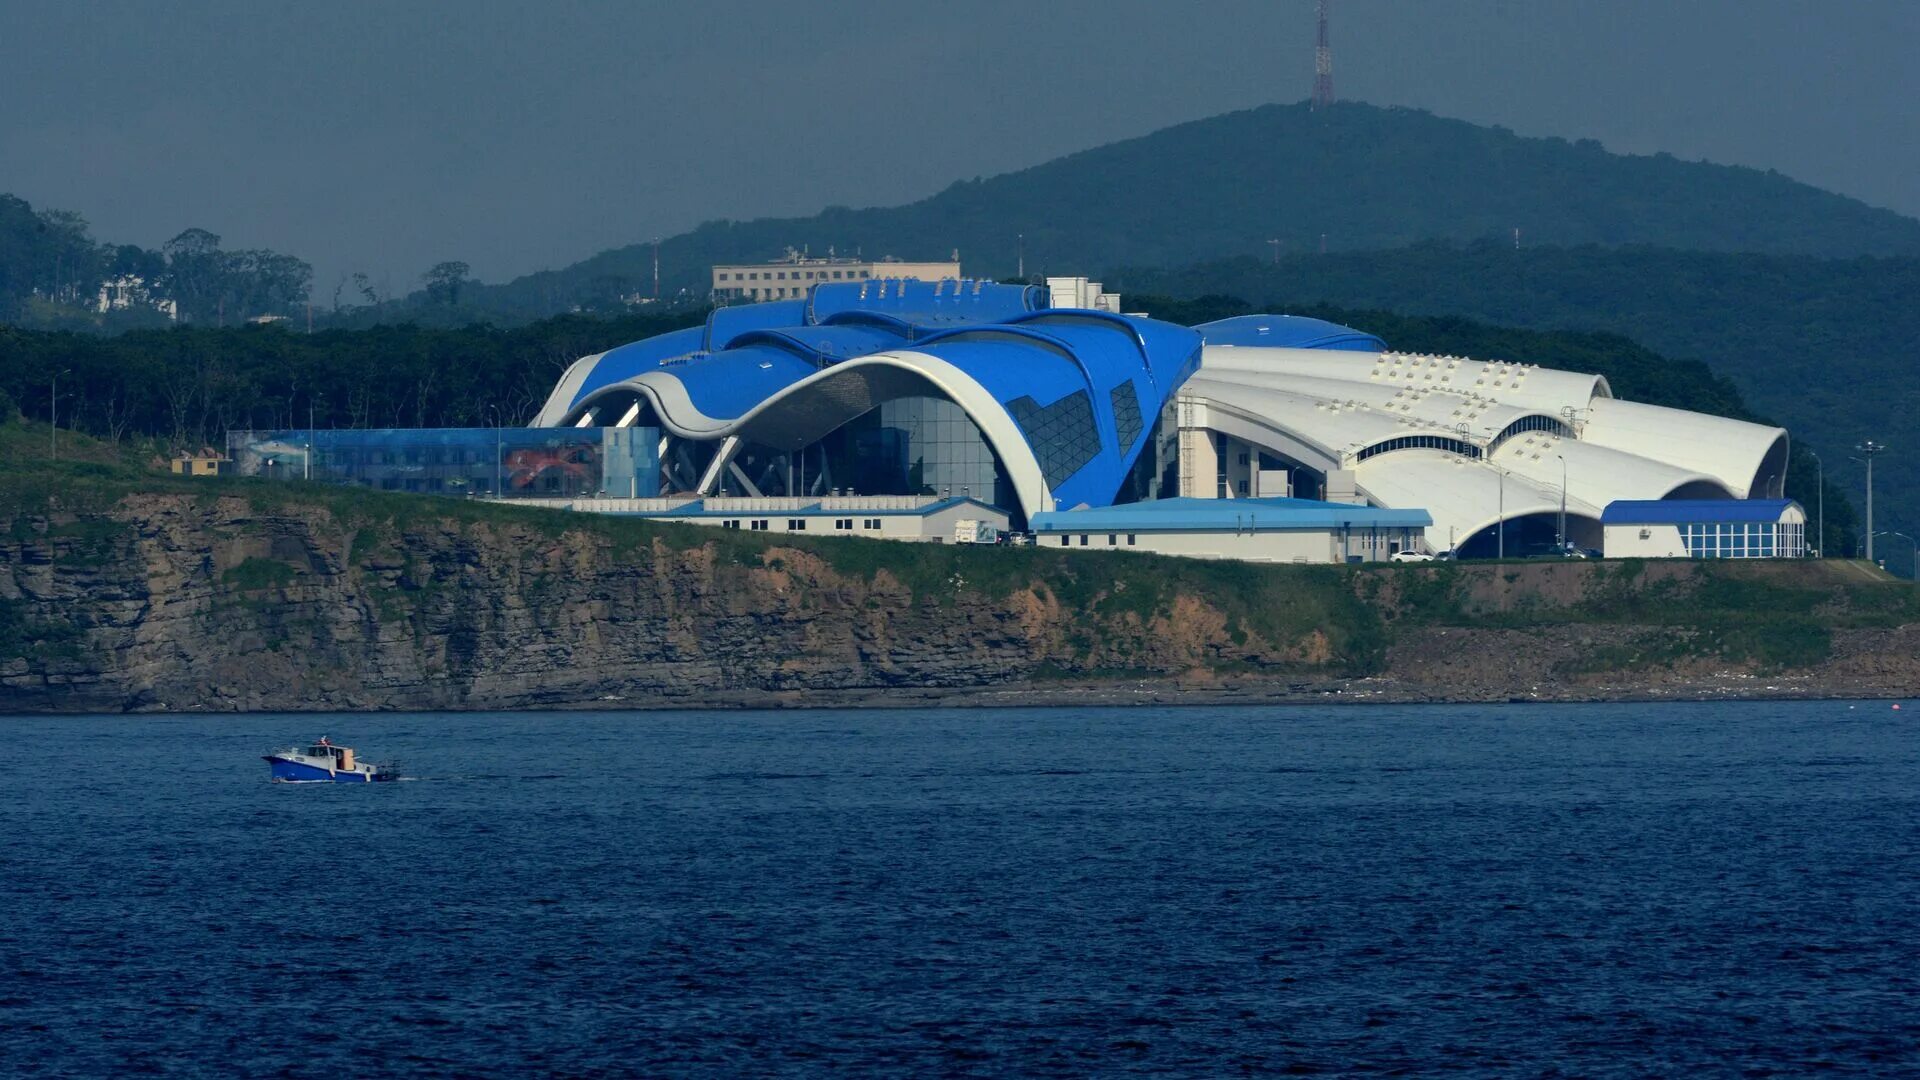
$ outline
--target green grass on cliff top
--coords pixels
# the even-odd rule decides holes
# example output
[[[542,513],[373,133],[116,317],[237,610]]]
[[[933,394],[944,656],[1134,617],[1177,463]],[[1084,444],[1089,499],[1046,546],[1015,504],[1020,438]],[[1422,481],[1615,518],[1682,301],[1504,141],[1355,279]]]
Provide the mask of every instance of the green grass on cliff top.
[[[486,527],[558,538],[570,532],[603,538],[618,558],[653,549],[710,549],[722,567],[783,566],[781,551],[809,551],[841,576],[870,582],[885,574],[907,590],[912,604],[946,606],[967,592],[996,599],[1029,591],[1083,617],[1087,650],[1094,651],[1101,627],[1165,618],[1183,597],[1197,599],[1224,617],[1226,635],[1238,645],[1257,639],[1283,650],[1318,636],[1336,668],[1359,674],[1378,669],[1397,630],[1417,626],[1474,626],[1516,629],[1581,622],[1661,627],[1676,631],[1622,655],[1597,658],[1610,666],[1671,663],[1693,654],[1753,659],[1775,666],[1810,663],[1826,655],[1834,627],[1899,625],[1920,620],[1920,591],[1895,585],[1877,570],[1845,563],[1690,563],[1684,580],[1645,584],[1640,560],[1577,565],[1529,563],[1355,567],[1274,565],[1182,559],[1138,553],[1072,552],[1041,548],[977,548],[830,537],[778,536],[352,488],[232,478],[185,478],[166,473],[158,448],[149,443],[112,445],[62,431],[59,461],[50,461],[46,427],[15,419],[0,425],[0,521],[18,537],[27,519],[47,519],[71,559],[103,557],[83,533],[125,499],[142,494],[176,494],[207,502],[240,497],[258,514],[322,515],[352,539],[355,551],[402,540],[408,532]],[[1556,573],[1582,582],[1571,596],[1548,581]]]

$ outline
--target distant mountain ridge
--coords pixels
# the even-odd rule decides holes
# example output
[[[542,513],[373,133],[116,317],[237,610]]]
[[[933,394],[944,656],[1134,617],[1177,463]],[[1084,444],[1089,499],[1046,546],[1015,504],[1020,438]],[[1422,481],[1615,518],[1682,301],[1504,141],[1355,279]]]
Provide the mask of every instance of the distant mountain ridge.
[[[1530,137],[1415,110],[1343,102],[1317,113],[1303,104],[1265,106],[1186,123],[991,178],[958,182],[934,196],[904,206],[855,210],[834,206],[813,217],[711,222],[660,243],[663,287],[704,291],[710,264],[777,257],[785,247],[941,258],[957,247],[971,276],[1011,276],[1023,244],[1026,272],[1100,274],[1119,266],[1172,266],[1241,255],[1284,254],[1319,250],[1344,251],[1394,248],[1434,239],[1468,242],[1495,238],[1528,246],[1649,245],[1688,250],[1836,256],[1920,254],[1920,221],[1796,181],[1772,171],[1609,152],[1596,141]],[[540,300],[651,284],[652,244],[636,244],[487,290],[486,305],[533,306]]]

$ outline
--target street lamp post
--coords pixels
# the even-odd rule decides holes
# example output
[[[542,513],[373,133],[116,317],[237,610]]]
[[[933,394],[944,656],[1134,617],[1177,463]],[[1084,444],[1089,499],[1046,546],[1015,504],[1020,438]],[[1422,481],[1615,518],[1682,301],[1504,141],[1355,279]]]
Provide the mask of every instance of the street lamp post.
[[[51,374],[50,399],[50,458],[57,461],[57,405],[58,397],[57,388],[58,378],[62,375],[69,374],[71,369],[62,369]]]
[[[1555,454],[1562,465],[1562,479],[1560,504],[1558,522],[1558,543],[1563,554],[1567,551],[1566,522],[1567,490],[1567,464],[1563,455]]]
[[[1824,523],[1824,471],[1823,462],[1817,453],[1809,449],[1807,453],[1815,458],[1817,469],[1817,546],[1815,550],[1817,557],[1824,557],[1825,544]]]
[[[1873,538],[1875,534],[1874,527],[1873,458],[1887,448],[1868,439],[1856,448],[1862,456],[1867,467],[1866,486],[1867,495],[1866,506],[1866,534],[1866,559],[1871,563],[1875,562]]]
[[[503,452],[503,438],[498,405],[489,405],[488,410],[496,430],[496,453],[494,463],[494,474],[493,497],[498,500],[504,496],[501,490],[501,459]]]
[[[1498,508],[1498,515],[1496,524],[1497,536],[1497,559],[1504,560],[1504,484],[1505,472],[1496,465],[1499,485]]]
[[[1920,582],[1920,541],[1916,541],[1914,537],[1899,531],[1883,531],[1877,535],[1893,536],[1908,539],[1914,550],[1913,575],[1912,581]]]

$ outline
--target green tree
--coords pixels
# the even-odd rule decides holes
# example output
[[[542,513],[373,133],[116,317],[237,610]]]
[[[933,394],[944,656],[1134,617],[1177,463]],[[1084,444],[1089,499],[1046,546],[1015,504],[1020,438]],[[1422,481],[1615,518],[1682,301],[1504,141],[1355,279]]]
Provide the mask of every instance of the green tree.
[[[434,265],[421,278],[427,289],[430,302],[439,303],[449,306],[457,306],[460,300],[460,294],[468,279],[470,268],[464,261],[444,261]]]
[[[167,268],[162,285],[167,295],[177,303],[181,321],[194,322],[208,321],[216,315],[221,301],[222,264],[219,235],[198,227],[186,229],[161,247]]]

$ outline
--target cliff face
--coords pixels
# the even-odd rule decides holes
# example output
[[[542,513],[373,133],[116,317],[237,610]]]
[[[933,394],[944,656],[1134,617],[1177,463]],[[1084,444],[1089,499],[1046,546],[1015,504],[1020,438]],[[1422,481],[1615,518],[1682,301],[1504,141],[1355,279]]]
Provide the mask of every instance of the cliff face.
[[[900,700],[1000,688],[1062,696],[1125,685],[1278,694],[1360,689],[1422,700],[1681,692],[1758,673],[1800,692],[1905,693],[1920,670],[1910,588],[1876,582],[1747,580],[1732,598],[1695,564],[1649,564],[1629,575],[1612,563],[1350,570],[1184,563],[1136,555],[921,548],[848,540],[779,540],[416,500],[398,517],[246,495],[175,491],[129,495],[95,511],[37,508],[0,518],[0,711],[434,709]],[[1723,622],[1679,624],[1660,612],[1765,602],[1777,593],[1821,616],[1778,624],[1778,634],[1814,636],[1783,653]],[[1813,573],[1813,569],[1747,568],[1745,574]]]
[[[745,700],[786,691],[989,686],[1024,680],[1051,661],[1065,671],[1098,667],[1109,652],[1154,670],[1180,670],[1237,654],[1218,611],[1186,599],[1149,620],[1103,619],[1092,656],[1068,643],[1094,629],[1043,588],[989,597],[956,578],[939,596],[918,595],[883,568],[866,577],[837,571],[817,554],[794,548],[652,541],[627,542],[587,529],[557,532],[514,521],[343,526],[322,507],[293,507],[263,514],[242,497],[131,496],[106,516],[18,518],[0,549],[0,597],[10,604],[18,656],[0,661],[0,708],[42,710],[524,707],[620,699],[629,705]]]

